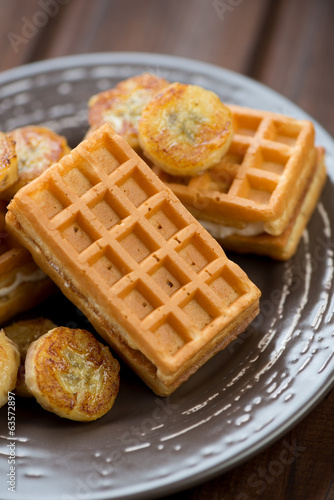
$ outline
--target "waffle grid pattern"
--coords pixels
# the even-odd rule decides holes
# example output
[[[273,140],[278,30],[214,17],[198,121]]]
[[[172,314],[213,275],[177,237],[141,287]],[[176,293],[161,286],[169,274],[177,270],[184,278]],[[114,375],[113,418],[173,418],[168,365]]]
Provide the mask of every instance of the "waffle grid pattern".
[[[228,260],[221,248],[138,156],[118,137],[111,138],[111,127],[105,126],[44,174],[37,183],[30,184],[27,188],[29,210],[36,214],[40,225],[51,230],[53,249],[62,249],[70,259],[73,266],[79,266],[87,280],[83,293],[99,293],[109,313],[121,310],[132,341],[164,372],[180,367],[184,358],[180,352],[188,347],[190,356],[210,340],[254,301],[254,286],[238,266]]]
[[[270,220],[280,216],[285,208],[282,199],[286,199],[288,193],[296,188],[292,181],[298,182],[301,165],[314,145],[314,131],[312,123],[306,120],[296,120],[279,114],[261,111],[231,105],[234,134],[229,151],[219,163],[201,175],[195,177],[179,178],[170,175],[154,167],[155,173],[167,184],[182,201],[204,215],[207,209],[214,213],[223,213],[229,218],[253,222]]]

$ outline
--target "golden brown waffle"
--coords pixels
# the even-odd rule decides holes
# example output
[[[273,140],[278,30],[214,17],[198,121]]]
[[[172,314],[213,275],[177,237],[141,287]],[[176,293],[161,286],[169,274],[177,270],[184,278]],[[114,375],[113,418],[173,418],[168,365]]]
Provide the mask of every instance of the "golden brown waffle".
[[[47,298],[56,288],[50,279],[39,269],[26,249],[17,244],[15,240],[9,235],[5,226],[5,205],[0,202],[0,325],[1,325],[15,315],[28,310],[32,308]]]
[[[250,109],[231,105],[233,120],[234,135],[230,149],[222,161],[201,175],[193,178],[179,178],[171,176],[157,168],[153,169],[197,218],[241,229],[252,227],[274,236],[281,235],[288,226],[296,211],[298,205],[308,183],[316,162],[316,149],[314,145],[314,126],[309,120],[297,120],[275,113]]]
[[[183,206],[170,189],[165,186],[122,138],[114,133],[107,123],[41,176],[19,192],[9,206],[7,221],[11,230],[32,253],[38,263],[60,287],[65,295],[84,312],[98,332],[105,338],[157,394],[167,395],[172,392],[211,356],[242,332],[258,312],[260,292],[239,267],[228,259],[220,246]]]
[[[275,236],[264,233],[258,235],[248,236],[237,234],[233,234],[222,239],[219,238],[220,228],[220,224],[217,224],[202,220],[202,224],[209,230],[214,237],[221,242],[225,250],[231,250],[240,253],[252,253],[269,256],[278,260],[286,260],[292,257],[296,251],[304,230],[314,210],[320,194],[326,180],[327,174],[324,162],[324,148],[317,148],[317,160],[304,192],[299,202],[295,212],[288,225],[281,235]]]

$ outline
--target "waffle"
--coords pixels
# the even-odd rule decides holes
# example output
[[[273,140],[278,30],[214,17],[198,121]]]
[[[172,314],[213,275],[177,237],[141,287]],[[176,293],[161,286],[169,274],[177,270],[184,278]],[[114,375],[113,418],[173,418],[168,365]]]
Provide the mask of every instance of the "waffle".
[[[284,248],[283,240],[287,243],[291,222],[297,219],[299,210],[302,206],[308,189],[314,184],[312,200],[308,196],[308,204],[305,208],[309,218],[312,212],[308,207],[314,207],[319,196],[326,177],[323,154],[323,150],[317,150],[314,145],[314,126],[309,120],[296,120],[276,113],[254,110],[231,105],[234,133],[229,151],[219,163],[201,175],[193,178],[170,176],[153,165],[153,170],[160,178],[178,197],[198,220],[207,221],[206,228],[221,228],[213,232],[226,249],[248,251],[272,256],[283,260],[290,257],[298,244],[289,245],[288,249]]]
[[[18,245],[14,239],[9,235],[5,226],[5,205],[1,201],[0,206],[0,323],[1,325],[17,314],[29,310],[47,298],[56,288],[50,279],[37,267],[28,251],[24,248]]]
[[[258,312],[260,292],[241,269],[227,258],[221,247],[186,209],[168,187],[161,182],[148,166],[121,137],[116,134],[109,124],[105,124],[37,179],[19,191],[9,206],[6,220],[11,231],[33,254],[36,261],[59,286],[65,295],[85,314],[97,331],[153,390],[157,395],[169,395],[208,359],[242,332]]]
[[[200,221],[203,225],[214,237],[221,242],[225,250],[229,250],[241,253],[253,253],[268,256],[274,259],[281,260],[287,260],[293,256],[296,251],[304,230],[314,210],[327,175],[324,160],[324,148],[317,148],[317,162],[303,194],[297,206],[296,210],[287,227],[280,236],[275,236],[264,233],[257,235],[246,236],[241,234],[233,234],[220,239],[220,232],[221,228],[220,224],[216,224],[205,220]]]

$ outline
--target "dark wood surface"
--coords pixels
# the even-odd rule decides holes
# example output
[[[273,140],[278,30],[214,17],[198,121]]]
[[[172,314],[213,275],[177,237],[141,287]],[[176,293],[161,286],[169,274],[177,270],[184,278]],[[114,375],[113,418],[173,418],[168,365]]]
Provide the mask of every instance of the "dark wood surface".
[[[286,96],[307,111],[334,136],[334,53],[334,2],[329,0],[36,0],[0,0],[0,71],[34,61],[71,54],[102,51],[131,51],[164,53],[188,57],[216,64],[255,78]],[[308,416],[277,442],[249,461],[225,474],[192,489],[169,496],[164,500],[246,500],[259,498],[272,499],[334,500],[334,393],[333,389]],[[283,465],[280,458],[288,443],[294,450],[293,460]]]

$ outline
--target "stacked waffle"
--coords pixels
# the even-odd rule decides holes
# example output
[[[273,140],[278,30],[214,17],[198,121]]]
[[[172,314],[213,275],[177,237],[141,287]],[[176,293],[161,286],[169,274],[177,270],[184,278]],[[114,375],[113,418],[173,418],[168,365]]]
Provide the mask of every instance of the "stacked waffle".
[[[282,260],[290,258],[295,252],[304,229],[315,207],[326,178],[326,171],[324,163],[324,150],[314,146],[314,127],[310,121],[293,119],[283,115],[230,105],[234,134],[228,153],[215,165],[200,175],[193,177],[181,177],[173,176],[154,166],[154,171],[173,191],[187,207],[225,248],[245,253],[258,253]]]
[[[167,84],[164,79],[143,74],[121,82],[113,89],[100,93],[89,101],[89,119],[92,130],[101,123],[102,118],[118,128],[118,133],[128,140],[127,131],[130,127],[132,132],[131,141],[136,136],[136,147],[140,145],[142,154],[162,181],[169,186],[182,202],[225,248],[245,253],[256,253],[284,261],[294,255],[304,229],[316,205],[326,178],[323,149],[314,147],[314,126],[309,120],[298,120],[276,113],[254,110],[233,105],[225,106],[215,94],[198,86],[178,83]],[[135,116],[130,113],[134,99],[137,105]],[[139,100],[137,94],[139,90],[147,98]]]
[[[90,99],[90,128],[86,140],[27,185],[19,190],[9,205],[6,220],[8,229],[16,240],[30,251],[36,263],[87,317],[99,333],[158,395],[169,395],[206,361],[241,333],[258,313],[260,292],[239,267],[228,259],[221,247],[247,253],[252,252],[283,260],[288,259],[295,253],[303,231],[314,209],[326,178],[323,149],[314,147],[314,127],[308,120],[297,120],[278,114],[233,106],[225,107],[216,95],[199,87],[167,82],[157,77],[142,75],[119,83],[117,87]],[[145,158],[149,158],[150,166],[132,149],[129,143]],[[119,129],[117,135],[110,124]],[[29,258],[27,250],[19,249]]]
[[[228,259],[220,246],[186,209],[172,192],[122,138],[114,133],[110,125],[106,124],[26,187],[20,190],[8,207],[7,223],[15,237],[30,250],[39,266],[53,279],[67,297],[85,313],[96,329],[157,394],[168,395],[173,391],[208,359],[245,329],[258,312],[260,292],[239,267]]]

